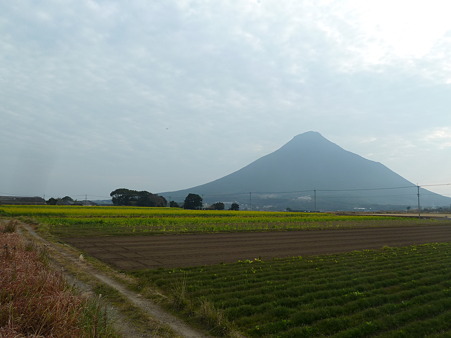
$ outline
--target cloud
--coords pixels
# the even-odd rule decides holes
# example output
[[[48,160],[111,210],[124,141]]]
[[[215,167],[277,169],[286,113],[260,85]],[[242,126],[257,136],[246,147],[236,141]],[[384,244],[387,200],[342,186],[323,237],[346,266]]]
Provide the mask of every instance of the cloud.
[[[438,2],[428,7],[402,2],[401,8],[388,2],[345,1],[341,3],[309,1],[238,1],[213,3],[201,1],[129,2],[89,0],[62,2],[48,0],[37,3],[26,0],[0,4],[0,85],[2,129],[0,151],[14,157],[14,151],[6,148],[54,149],[58,160],[51,165],[59,172],[82,173],[103,172],[122,182],[152,181],[152,177],[158,177],[159,190],[172,190],[205,182],[231,172],[276,149],[295,135],[308,130],[319,130],[326,136],[346,143],[347,139],[362,143],[364,138],[375,138],[402,150],[409,142],[417,146],[414,135],[451,127],[449,84],[451,77],[449,21],[445,13],[446,3]],[[374,155],[382,160],[389,145],[371,147],[367,149],[357,146],[357,150]],[[447,145],[448,138],[435,138],[428,141]],[[423,18],[431,18],[430,25],[415,24]]]
[[[429,131],[424,137],[423,135],[423,140],[428,143],[439,148],[440,149],[446,149],[451,148],[451,127],[443,127],[433,130]]]

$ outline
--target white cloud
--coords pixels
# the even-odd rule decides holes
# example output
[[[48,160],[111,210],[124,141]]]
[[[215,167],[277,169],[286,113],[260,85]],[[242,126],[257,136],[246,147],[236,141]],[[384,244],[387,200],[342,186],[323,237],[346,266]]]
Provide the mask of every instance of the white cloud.
[[[451,128],[449,127],[442,127],[427,132],[427,133],[424,137],[423,135],[423,140],[428,143],[439,148],[440,149],[444,149],[451,148]]]
[[[0,151],[30,144],[33,149],[48,145],[58,148],[55,164],[61,171],[81,172],[77,162],[90,163],[93,171],[110,173],[111,177],[122,177],[123,167],[109,164],[119,160],[136,162],[127,179],[136,183],[135,177],[144,176],[138,166],[145,167],[149,180],[158,176],[157,190],[175,190],[222,176],[281,146],[295,135],[304,131],[317,130],[344,146],[354,143],[359,154],[371,154],[380,161],[406,155],[411,147],[423,147],[415,135],[425,135],[422,141],[443,151],[450,141],[447,136],[437,136],[440,129],[451,124],[449,87],[442,85],[451,79],[451,42],[445,2],[434,2],[428,7],[415,3],[401,1],[399,7],[392,2],[330,1],[236,1],[226,2],[182,1],[150,2],[146,1],[104,2],[87,0],[70,2],[44,1],[37,3],[23,0],[0,4],[0,110],[3,132],[0,136]],[[189,168],[189,173],[181,173],[179,161]],[[415,24],[428,19],[428,24]]]

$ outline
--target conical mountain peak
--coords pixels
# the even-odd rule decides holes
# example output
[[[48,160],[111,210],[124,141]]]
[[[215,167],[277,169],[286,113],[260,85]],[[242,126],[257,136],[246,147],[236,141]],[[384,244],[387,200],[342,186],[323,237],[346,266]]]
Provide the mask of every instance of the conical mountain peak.
[[[340,152],[347,152],[342,148],[330,141],[324,137],[318,132],[313,131],[309,131],[298,135],[294,137],[277,151],[285,154],[293,159],[302,155],[303,156],[318,158],[329,156],[336,154]]]
[[[317,139],[325,139],[319,132],[315,131],[307,131],[309,132],[305,132],[297,135],[292,139],[312,139],[310,140]]]
[[[319,132],[313,131],[309,131],[304,133],[296,135],[297,136],[293,137],[291,141],[286,144],[287,145],[291,143],[297,143],[295,144],[306,143],[310,143],[327,142],[331,142],[324,138]]]
[[[302,201],[307,205],[312,198],[307,192],[317,192],[336,191],[337,195],[325,200],[328,210],[346,209],[379,205],[414,205],[416,198],[416,193],[410,194],[403,198],[382,195],[386,188],[396,187],[411,188],[416,188],[416,186],[380,163],[369,160],[346,150],[328,140],[319,133],[314,131],[310,131],[295,136],[287,143],[277,150],[228,175],[214,181],[189,189],[163,194],[167,196],[180,196],[182,200],[189,192],[203,195],[206,202],[210,203],[220,201],[238,201],[252,192],[255,204],[258,192],[262,196],[273,196],[273,202],[268,201],[265,197],[260,197],[260,203],[266,207],[270,205],[277,209],[300,205]],[[432,203],[438,205],[450,205],[451,199],[434,194],[427,197]],[[355,191],[363,191],[359,197]]]

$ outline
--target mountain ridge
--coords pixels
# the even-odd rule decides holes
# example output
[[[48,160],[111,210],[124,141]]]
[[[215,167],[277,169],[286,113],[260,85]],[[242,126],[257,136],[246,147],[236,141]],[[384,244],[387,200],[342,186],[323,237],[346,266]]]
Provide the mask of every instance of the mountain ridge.
[[[272,206],[267,208],[276,210],[285,209],[284,205],[291,205],[311,209],[313,195],[320,191],[328,191],[331,199],[336,201],[321,201],[323,206],[331,210],[338,210],[358,208],[373,208],[391,205],[394,207],[415,205],[416,191],[409,192],[408,196],[390,196],[379,192],[397,187],[401,189],[409,188],[414,189],[416,186],[381,163],[369,160],[359,155],[346,150],[323,137],[319,132],[311,131],[295,136],[287,143],[275,151],[263,156],[231,174],[193,188],[159,194],[168,197],[174,197],[179,198],[189,193],[196,193],[203,196],[206,203],[212,203],[222,199],[235,200],[247,204],[253,203],[240,195],[248,193],[254,195],[254,207]],[[423,201],[431,205],[450,205],[451,199],[422,189],[423,194],[429,197]],[[267,197],[263,198],[257,194],[279,194],[273,198],[272,203]],[[300,195],[301,192],[311,192],[308,194]],[[398,192],[404,194],[405,190]]]

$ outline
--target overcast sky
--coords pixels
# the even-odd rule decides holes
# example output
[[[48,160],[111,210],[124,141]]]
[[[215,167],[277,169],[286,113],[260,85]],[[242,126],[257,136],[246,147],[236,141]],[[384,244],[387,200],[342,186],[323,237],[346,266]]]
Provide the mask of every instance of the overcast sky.
[[[449,1],[360,0],[336,1],[299,0],[169,1],[14,0],[0,2],[0,195],[29,195],[100,199],[119,187],[156,192],[184,189],[222,177],[279,148],[298,134],[313,130],[347,150],[383,164],[414,183],[422,185],[451,183],[451,7]],[[451,186],[443,185],[428,189],[451,196]]]

